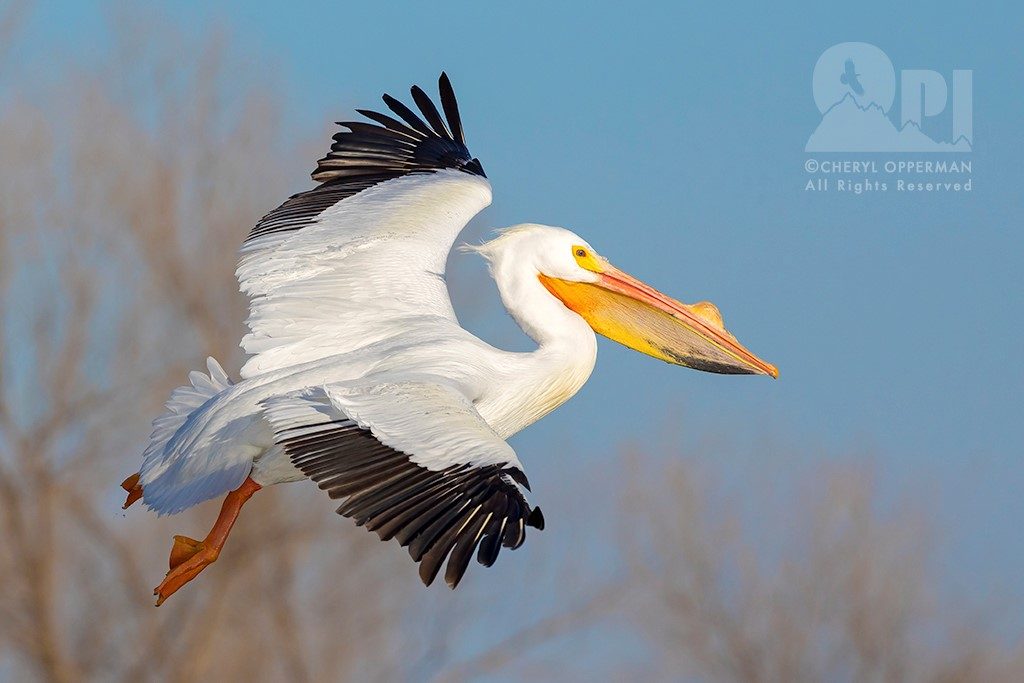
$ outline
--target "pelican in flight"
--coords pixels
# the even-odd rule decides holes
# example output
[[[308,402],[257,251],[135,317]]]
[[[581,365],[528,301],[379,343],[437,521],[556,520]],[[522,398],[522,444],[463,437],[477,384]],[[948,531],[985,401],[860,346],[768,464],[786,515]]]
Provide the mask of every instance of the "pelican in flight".
[[[121,484],[129,494],[125,507],[140,499],[158,514],[172,514],[226,493],[219,517],[203,541],[175,535],[167,575],[154,592],[158,605],[216,560],[244,503],[262,487],[309,478],[341,504],[336,512],[406,548],[429,586],[445,563],[444,580],[454,589],[474,555],[486,567],[494,563],[502,547],[517,549],[524,541],[526,527],[544,529],[543,513],[526,500],[529,487],[522,463],[506,440],[571,398],[587,380],[596,361],[596,333],[663,361],[708,372],[778,376],[776,368],[751,353],[726,330],[716,307],[708,302],[685,305],[614,267],[584,239],[568,229],[526,223],[506,229],[491,241],[471,249],[487,259],[504,306],[538,348],[521,354],[494,348],[459,326],[445,283],[445,263],[454,240],[470,219],[491,203],[491,188],[480,162],[468,150],[453,88],[443,72],[438,83],[442,113],[419,86],[410,90],[419,114],[387,94],[382,98],[394,116],[359,109],[370,122],[347,122],[313,172],[316,188],[294,195],[259,221],[243,243],[237,273],[241,290],[251,298],[248,332],[240,344],[249,357],[235,383],[212,357],[206,373],[192,371],[189,384],[174,390],[154,428],[139,471]]]

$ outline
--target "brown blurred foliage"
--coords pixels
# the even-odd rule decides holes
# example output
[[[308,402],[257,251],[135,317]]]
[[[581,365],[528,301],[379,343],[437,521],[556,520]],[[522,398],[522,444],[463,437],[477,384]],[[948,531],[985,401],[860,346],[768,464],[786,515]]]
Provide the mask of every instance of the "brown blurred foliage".
[[[633,607],[641,627],[660,647],[665,657],[660,673],[692,680],[737,682],[898,681],[971,682],[1024,680],[1024,647],[1006,648],[972,618],[949,611],[952,606],[938,595],[928,562],[933,535],[923,511],[910,508],[886,510],[865,467],[848,464],[814,472],[783,507],[782,517],[765,510],[771,537],[745,527],[739,517],[708,493],[718,488],[691,463],[664,465],[652,481],[650,468],[637,463],[630,476],[635,494],[644,493],[644,503],[633,508],[643,534],[630,534],[631,573],[647,588]],[[771,506],[771,494],[753,493],[753,505]]]
[[[164,23],[120,18],[109,60],[89,69],[69,66],[54,90],[32,98],[11,87],[0,105],[0,678],[14,680],[472,680],[492,675],[561,679],[570,678],[759,681],[1024,681],[1024,656],[932,606],[920,514],[881,515],[872,503],[870,480],[846,474],[815,479],[819,497],[793,504],[792,542],[775,564],[759,562],[764,547],[730,526],[728,510],[714,509],[686,464],[671,470],[641,454],[629,471],[657,473],[657,481],[607,482],[603,498],[625,501],[606,515],[634,521],[622,536],[623,570],[609,585],[585,574],[588,565],[553,555],[556,596],[533,594],[483,573],[484,593],[441,594],[445,608],[428,603],[405,554],[333,515],[331,502],[310,486],[280,487],[253,498],[219,563],[157,611],[149,592],[163,575],[172,533],[201,536],[217,512],[215,502],[169,520],[135,509],[122,514],[117,483],[137,467],[150,422],[173,387],[209,353],[236,370],[245,309],[232,274],[236,247],[254,222],[303,177],[313,153],[282,130],[278,96],[265,85],[245,83],[254,68],[229,56],[220,34],[195,42]],[[596,627],[615,635],[640,633],[652,655],[581,675],[568,660],[587,658],[581,635]],[[27,12],[23,2],[0,11],[0,46],[6,45]],[[507,620],[508,626],[468,649],[453,649],[450,639],[470,640],[477,629]],[[0,75],[11,81],[8,53],[0,50]],[[538,661],[530,653],[554,643],[559,650]],[[545,547],[559,549],[574,532],[562,525],[560,542]],[[525,598],[530,618],[510,617]]]
[[[389,650],[402,583],[389,581],[396,558],[364,534],[348,533],[315,492],[292,490],[257,500],[218,567],[168,609],[154,610],[149,593],[164,571],[171,532],[203,533],[217,509],[208,505],[171,521],[136,511],[120,513],[116,483],[135,468],[151,421],[172,388],[209,352],[237,369],[237,345],[245,308],[231,273],[238,241],[268,206],[267,193],[285,194],[280,177],[288,171],[275,106],[263,92],[234,85],[216,36],[197,46],[163,32],[161,44],[175,46],[161,54],[145,25],[124,26],[112,62],[94,72],[68,74],[57,91],[36,102],[15,96],[0,115],[0,304],[3,318],[0,412],[0,657],[2,669],[18,680],[190,680],[201,676],[303,680],[352,677],[389,680],[399,674],[385,658],[357,658],[356,651]]]

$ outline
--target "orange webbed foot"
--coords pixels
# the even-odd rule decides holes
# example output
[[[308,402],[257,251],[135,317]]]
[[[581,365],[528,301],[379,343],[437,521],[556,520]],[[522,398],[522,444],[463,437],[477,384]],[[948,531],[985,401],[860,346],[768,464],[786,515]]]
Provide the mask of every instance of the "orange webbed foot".
[[[143,496],[143,487],[139,483],[140,477],[140,473],[135,473],[127,478],[122,482],[121,486],[128,494],[122,509],[126,509],[129,507]]]
[[[169,568],[171,571],[191,558],[204,547],[203,542],[181,535],[175,535],[169,558]]]
[[[198,576],[206,567],[215,562],[219,554],[219,550],[202,542],[184,536],[176,535],[174,540],[169,559],[170,569],[159,586],[154,589],[154,593],[157,597],[156,606],[160,605],[169,597],[183,586]]]

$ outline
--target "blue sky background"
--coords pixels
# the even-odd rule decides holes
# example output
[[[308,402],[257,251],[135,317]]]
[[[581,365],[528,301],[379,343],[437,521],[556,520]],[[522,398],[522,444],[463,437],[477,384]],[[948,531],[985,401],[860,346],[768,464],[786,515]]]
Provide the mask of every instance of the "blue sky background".
[[[403,96],[414,82],[431,91],[442,68],[456,84],[471,150],[481,159],[494,188],[495,201],[465,235],[475,241],[493,228],[524,221],[574,228],[617,265],[685,301],[708,299],[719,305],[730,328],[750,349],[780,366],[780,380],[706,375],[678,369],[602,341],[596,372],[576,399],[514,440],[549,520],[572,516],[558,490],[587,486],[579,477],[625,442],[653,442],[676,430],[691,444],[710,434],[724,443],[718,466],[745,486],[758,486],[764,473],[799,472],[846,455],[873,460],[885,492],[918,495],[935,505],[943,585],[971,602],[1019,604],[1024,566],[1024,462],[1022,458],[1024,313],[1022,298],[1024,103],[1019,83],[1024,64],[1020,41],[1024,12],[1018,5],[850,3],[793,10],[782,6],[689,8],[679,3],[623,4],[607,8],[527,2],[503,8],[451,3],[382,7],[377,4],[247,2],[177,2],[163,10],[188,35],[216,24],[285,94],[287,120],[305,137],[329,121],[351,118],[353,107],[378,106],[381,91]],[[805,192],[804,145],[820,118],[811,95],[811,72],[821,51],[843,40],[877,44],[899,68],[974,71],[973,190],[970,194],[813,194]],[[58,60],[96,58],[105,48],[107,4],[47,3],[36,9],[15,52],[25,72],[44,79]],[[485,302],[463,308],[465,324],[497,343],[526,349],[491,289]],[[477,281],[482,271],[472,255],[453,256],[451,282],[455,291]]]

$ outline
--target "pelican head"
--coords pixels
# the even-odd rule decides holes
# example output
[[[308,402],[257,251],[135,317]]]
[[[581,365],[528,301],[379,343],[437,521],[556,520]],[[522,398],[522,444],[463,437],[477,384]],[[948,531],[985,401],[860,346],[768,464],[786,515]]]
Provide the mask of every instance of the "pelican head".
[[[489,261],[499,287],[514,292],[525,288],[523,281],[531,277],[540,282],[549,294],[582,318],[595,332],[637,351],[670,363],[702,371],[725,374],[760,374],[778,377],[778,369],[746,349],[725,327],[718,307],[706,301],[685,305],[615,267],[585,240],[573,232],[563,228],[529,224],[506,229],[495,239],[472,249],[483,254]],[[501,293],[511,311],[509,291]]]

